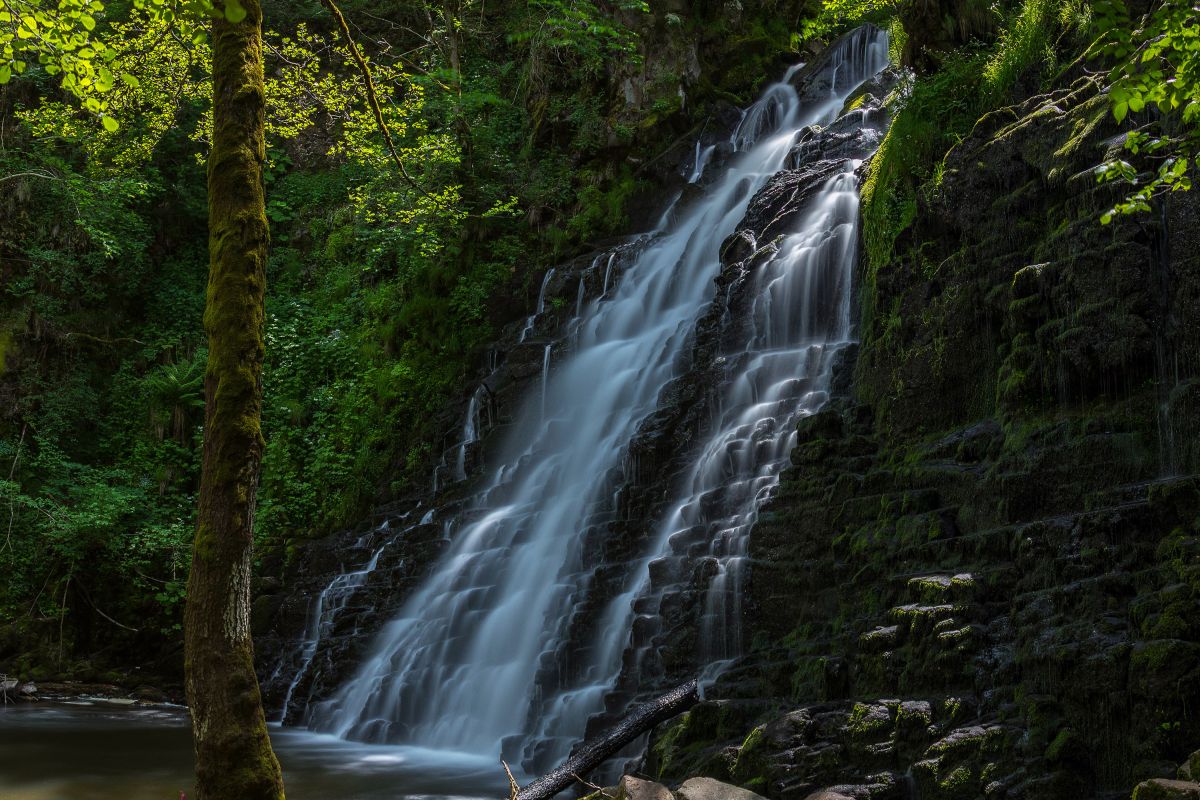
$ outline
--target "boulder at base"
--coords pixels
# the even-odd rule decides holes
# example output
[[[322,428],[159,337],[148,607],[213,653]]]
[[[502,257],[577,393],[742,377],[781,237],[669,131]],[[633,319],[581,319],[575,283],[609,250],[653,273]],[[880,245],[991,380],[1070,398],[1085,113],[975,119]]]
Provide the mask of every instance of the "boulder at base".
[[[765,800],[761,796],[751,791],[709,778],[699,777],[689,779],[682,784],[675,794],[679,800]]]
[[[621,780],[618,787],[617,796],[618,800],[673,800],[673,796],[668,788],[662,784],[625,775]]]
[[[1153,779],[1142,782],[1134,789],[1133,800],[1200,800],[1200,784],[1187,781],[1182,781],[1163,779]]]

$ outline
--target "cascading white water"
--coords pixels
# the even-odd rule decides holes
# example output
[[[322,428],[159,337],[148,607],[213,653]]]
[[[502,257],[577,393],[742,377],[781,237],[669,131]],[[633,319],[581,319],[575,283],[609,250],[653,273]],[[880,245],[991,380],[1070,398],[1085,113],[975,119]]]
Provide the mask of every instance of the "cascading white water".
[[[311,602],[302,645],[300,665],[288,685],[282,703],[279,722],[284,721],[299,683],[308,673],[320,642],[327,636],[337,620],[337,615],[364,584],[375,569],[382,554],[394,541],[394,537],[390,537],[374,550],[365,565],[359,569],[341,572]]]
[[[601,297],[607,297],[609,289],[612,270],[613,265],[616,259],[616,252],[614,252],[609,254],[604,275]]]
[[[750,293],[754,300],[742,349],[722,355],[727,379],[710,435],[665,517],[645,560],[626,572],[625,589],[606,605],[594,641],[587,646],[590,657],[584,680],[551,699],[537,734],[541,739],[561,739],[568,747],[588,713],[595,709],[614,682],[635,623],[635,601],[651,592],[651,562],[670,557],[686,562],[708,557],[716,571],[705,593],[705,611],[702,619],[700,663],[713,664],[710,674],[741,649],[740,604],[748,535],[762,500],[773,490],[793,444],[796,421],[818,409],[827,397],[834,356],[850,339],[850,290],[857,238],[858,202],[853,160],[824,186],[795,232],[781,243],[776,257],[759,269]],[[831,94],[806,109],[796,109],[796,94],[787,84],[799,66],[789,70],[783,81],[768,88],[761,100],[745,112],[733,138],[743,144],[775,119],[770,135],[791,143],[790,125],[830,122],[842,107],[849,93],[888,64],[886,33],[866,27],[849,38],[829,62]]]
[[[828,398],[834,355],[850,341],[850,290],[857,241],[858,199],[854,171],[859,162],[851,161],[844,172],[828,180],[802,223],[755,277],[754,302],[745,348],[724,358],[729,380],[720,399],[718,421],[660,531],[658,557],[698,557],[690,548],[700,538],[712,573],[705,592],[700,634],[701,664],[716,665],[742,652],[741,603],[749,534],[761,504],[773,489],[793,447],[797,420],[818,410]]]
[[[699,139],[695,146],[695,153],[693,159],[693,165],[687,181],[690,184],[694,184],[702,178],[708,160],[716,149],[715,145],[709,145],[702,148]]]
[[[426,747],[495,755],[506,737],[540,738],[548,759],[565,755],[615,679],[629,630],[631,599],[643,590],[645,566],[636,564],[625,594],[608,604],[581,678],[552,698],[535,696],[536,675],[553,654],[572,600],[585,588],[591,574],[580,562],[580,534],[597,511],[611,505],[604,477],[621,468],[623,451],[677,369],[697,318],[713,297],[721,244],[742,220],[751,199],[784,164],[798,129],[830,120],[850,90],[883,66],[887,51],[881,35],[832,55],[830,68],[838,78],[829,97],[803,107],[787,83],[773,84],[747,112],[733,137],[738,153],[710,183],[703,199],[681,210],[664,212],[662,225],[623,269],[616,285],[609,288],[607,262],[604,295],[586,304],[581,281],[570,350],[552,366],[546,346],[542,385],[526,402],[476,497],[452,524],[451,543],[431,574],[377,637],[366,660],[333,697],[309,708],[309,726],[355,740],[416,742]],[[781,407],[795,399],[778,387],[786,370],[816,376],[804,358],[823,362],[833,334],[786,322],[810,301],[788,276],[805,270],[820,238],[815,230],[789,238],[777,262],[778,281],[767,284],[755,311],[755,335],[740,366],[747,370],[744,393],[727,396],[720,423],[745,440],[743,416],[778,419],[779,431],[788,424]],[[767,452],[745,447],[743,471],[765,468],[772,480],[788,436],[776,433]],[[737,573],[736,555],[714,552],[727,576]],[[758,490],[757,475],[737,479],[752,498]],[[719,479],[720,469],[698,466],[699,481]],[[535,314],[520,334],[522,342],[532,330]],[[721,462],[705,450],[700,464]],[[544,306],[548,274],[538,300],[539,312]],[[749,526],[742,514],[732,524]]]
[[[468,405],[463,427],[462,441],[457,448],[456,465],[455,475],[458,480],[465,480],[467,476],[466,462],[468,448],[479,440],[481,425],[481,414],[486,407],[486,385],[481,384],[472,395]]]

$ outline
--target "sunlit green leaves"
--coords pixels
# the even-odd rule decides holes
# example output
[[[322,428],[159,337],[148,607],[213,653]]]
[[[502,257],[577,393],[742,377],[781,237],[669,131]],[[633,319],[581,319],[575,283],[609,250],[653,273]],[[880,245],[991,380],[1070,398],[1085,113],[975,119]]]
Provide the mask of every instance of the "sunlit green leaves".
[[[105,3],[100,0],[0,0],[0,83],[6,83],[27,70],[30,63],[36,63],[47,74],[58,78],[62,89],[70,94],[110,133],[119,128],[118,118],[111,108],[108,96],[116,83],[114,61],[137,61],[139,54],[117,31],[107,16]],[[204,39],[204,23],[216,10],[211,0],[134,0],[132,6],[138,19],[146,25],[170,25],[178,38],[195,42]],[[234,22],[245,19],[246,9],[236,0],[229,0],[221,13]],[[132,77],[132,69],[123,72]]]
[[[1129,19],[1124,3],[1108,0],[1096,6],[1096,21],[1101,32],[1100,51],[1115,61],[1109,92],[1112,114],[1119,123],[1135,120],[1138,127],[1126,138],[1125,147],[1130,153],[1147,157],[1158,166],[1141,174],[1123,161],[1108,162],[1096,171],[1100,182],[1119,181],[1134,187],[1130,194],[1101,217],[1106,224],[1117,216],[1148,211],[1151,199],[1160,194],[1191,189],[1193,170],[1200,170],[1200,17],[1191,0],[1166,0],[1139,21]]]
[[[230,22],[236,24],[241,22],[247,17],[247,11],[238,0],[226,0],[224,7],[224,16]]]
[[[820,5],[820,13],[813,17],[806,17],[800,21],[802,39],[825,38],[844,30],[867,21],[879,22],[899,9],[899,0],[825,0]]]

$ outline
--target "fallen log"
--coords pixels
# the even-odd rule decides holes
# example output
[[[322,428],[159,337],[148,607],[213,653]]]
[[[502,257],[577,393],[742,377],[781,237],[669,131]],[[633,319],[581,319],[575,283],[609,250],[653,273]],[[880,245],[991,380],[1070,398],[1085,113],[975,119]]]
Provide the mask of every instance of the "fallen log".
[[[563,764],[551,772],[519,789],[512,783],[514,790],[509,800],[548,800],[577,782],[583,782],[582,777],[601,764],[639,736],[660,723],[689,709],[700,700],[697,680],[693,679],[651,702],[639,706],[614,727],[601,736],[583,743]]]

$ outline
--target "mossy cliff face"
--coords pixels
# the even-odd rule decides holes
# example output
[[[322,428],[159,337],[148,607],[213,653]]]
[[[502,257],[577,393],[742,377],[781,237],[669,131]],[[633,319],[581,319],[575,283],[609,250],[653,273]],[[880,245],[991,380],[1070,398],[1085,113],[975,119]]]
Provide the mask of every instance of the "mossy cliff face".
[[[801,425],[791,468],[751,537],[753,653],[714,692],[719,697],[656,737],[646,767],[665,780],[701,773],[731,779],[773,798],[804,798],[826,786],[845,797],[996,798],[1118,797],[1147,777],[1170,778],[1200,743],[1200,488],[1198,438],[1200,311],[1196,195],[1177,195],[1151,216],[1101,227],[1098,216],[1112,201],[1088,170],[1114,145],[1106,98],[1089,78],[987,115],[947,157],[941,181],[919,197],[916,213],[887,263],[862,270],[861,352],[841,371],[841,396]]]

